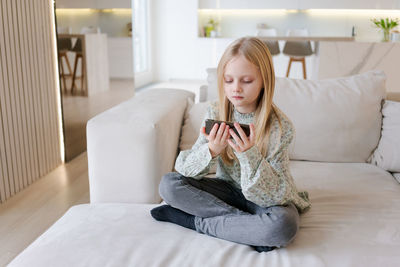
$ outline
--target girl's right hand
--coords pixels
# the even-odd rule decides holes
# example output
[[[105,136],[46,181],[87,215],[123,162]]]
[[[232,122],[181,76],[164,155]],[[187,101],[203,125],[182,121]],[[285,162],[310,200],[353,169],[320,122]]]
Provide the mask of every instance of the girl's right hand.
[[[229,131],[229,126],[224,123],[223,122],[220,126],[216,123],[211,130],[208,136],[205,131],[205,127],[201,127],[201,133],[206,137],[209,142],[208,141],[208,146],[211,154],[213,158],[221,153],[225,148],[228,144],[228,140],[230,136]]]

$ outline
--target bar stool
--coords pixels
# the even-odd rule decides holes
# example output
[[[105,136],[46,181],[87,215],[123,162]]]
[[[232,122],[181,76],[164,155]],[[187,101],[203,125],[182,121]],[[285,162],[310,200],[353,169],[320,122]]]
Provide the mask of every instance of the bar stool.
[[[69,59],[67,53],[71,51],[72,47],[72,42],[70,38],[57,38],[58,61],[59,65],[59,72],[60,78],[62,81],[63,86],[63,90],[67,91],[66,80],[67,77],[72,77],[72,71]],[[70,34],[71,32],[71,27],[67,27],[59,26],[57,28],[57,34]],[[68,73],[65,72],[63,60],[64,60],[68,70]]]
[[[81,83],[81,88],[82,94],[84,91],[84,74],[85,66],[83,58],[82,45],[82,40],[79,38],[78,38],[72,50],[75,54],[74,67],[72,79],[71,92],[72,95],[74,92],[75,85],[75,81],[77,78],[77,70],[79,59],[81,59],[81,77],[80,75]]]
[[[81,90],[83,95],[85,92],[84,82],[85,76],[85,61],[83,57],[83,53],[82,40],[81,38],[78,38],[72,50],[76,54],[74,63],[74,67],[72,79],[71,93],[73,94],[74,89],[76,85],[75,86],[75,81],[77,78],[77,71],[79,59],[81,59],[81,77],[80,75],[81,83]],[[81,34],[94,33],[100,33],[100,29],[97,27],[85,27],[81,29]]]
[[[66,77],[70,77],[73,76],[72,71],[69,60],[67,54],[72,48],[72,42],[70,38],[59,38],[57,39],[58,53],[58,58],[60,69],[60,79],[62,80],[63,84],[63,91],[67,91],[66,81]],[[65,62],[68,70],[67,74],[64,69],[63,58]]]
[[[292,62],[301,62],[303,67],[303,75],[304,79],[307,79],[306,70],[306,66],[305,57],[310,55],[313,53],[310,41],[286,41],[283,51],[283,54],[290,56],[286,77],[289,77],[290,70]],[[293,29],[287,31],[287,36],[308,36],[308,29]]]
[[[256,36],[259,37],[272,37],[277,36],[277,32],[276,29],[272,28],[259,28],[258,30],[257,28]],[[280,50],[278,41],[274,41],[268,40],[263,42],[267,45],[267,46],[272,56],[280,54]]]

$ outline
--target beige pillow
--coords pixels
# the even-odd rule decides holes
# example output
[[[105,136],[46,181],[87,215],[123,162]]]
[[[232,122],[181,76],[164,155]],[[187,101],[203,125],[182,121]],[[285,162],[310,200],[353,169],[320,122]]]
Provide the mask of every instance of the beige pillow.
[[[400,183],[400,173],[394,173],[393,175],[398,182]]]
[[[188,98],[188,102],[184,117],[184,121],[180,141],[179,148],[181,151],[190,149],[194,144],[199,136],[202,123],[206,115],[207,109],[209,102],[204,102],[195,104],[192,99]]]
[[[389,101],[385,101],[382,110],[383,118],[381,136],[379,143],[377,147],[372,155],[369,160],[369,162],[378,166],[388,171],[400,173],[400,102]]]
[[[191,149],[196,141],[200,134],[200,129],[205,118],[207,112],[207,108],[210,102],[204,102],[195,104],[192,99],[188,98],[188,103],[186,111],[184,117],[184,123],[182,129],[181,137],[179,147],[180,150],[184,150]],[[208,171],[212,178],[216,172],[217,164],[214,164],[212,168]]]
[[[284,78],[277,79],[274,97],[274,102],[292,121],[296,131],[296,135],[290,149],[290,158],[296,160],[303,160],[329,162],[366,162],[377,145],[380,138],[382,119],[381,109],[382,102],[385,97],[385,85],[386,75],[381,71],[372,71],[352,76],[321,80],[300,80]]]

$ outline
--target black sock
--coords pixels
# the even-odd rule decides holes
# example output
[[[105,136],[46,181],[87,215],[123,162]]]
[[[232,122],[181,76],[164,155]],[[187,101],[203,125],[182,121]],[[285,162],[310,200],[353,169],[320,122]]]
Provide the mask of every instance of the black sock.
[[[194,220],[195,216],[192,215],[178,209],[174,208],[169,205],[165,205],[157,207],[151,210],[151,214],[154,219],[161,221],[165,221],[177,224],[190,229],[195,230],[195,225]]]
[[[257,252],[261,253],[262,252],[268,252],[273,250],[277,247],[261,246],[250,246],[253,247]]]

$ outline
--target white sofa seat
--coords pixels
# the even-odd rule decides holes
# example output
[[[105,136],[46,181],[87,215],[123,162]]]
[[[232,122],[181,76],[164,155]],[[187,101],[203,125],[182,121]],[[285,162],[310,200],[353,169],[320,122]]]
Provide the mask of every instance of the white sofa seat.
[[[361,163],[324,163],[300,161],[291,161],[291,170],[299,188],[309,190],[313,207],[301,217],[300,230],[295,240],[286,248],[278,249],[268,253],[258,253],[250,247],[204,235],[171,223],[155,221],[150,215],[150,210],[159,204],[97,203],[74,206],[58,221],[16,258],[11,262],[10,267],[23,266],[110,266],[143,266],[147,267],[154,266],[241,266],[305,266],[309,267],[320,266],[362,267],[371,266],[397,266],[400,261],[400,186],[391,174],[371,164]]]

